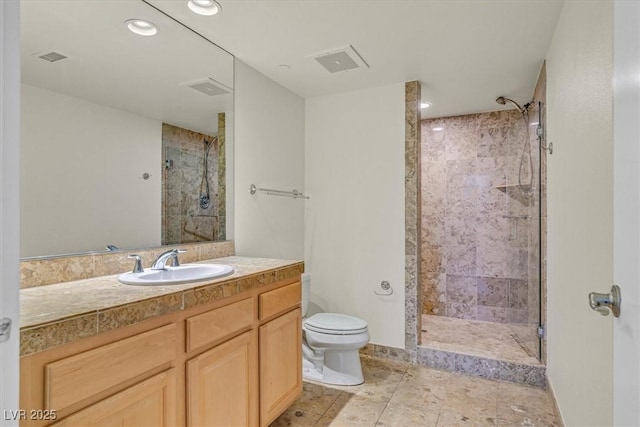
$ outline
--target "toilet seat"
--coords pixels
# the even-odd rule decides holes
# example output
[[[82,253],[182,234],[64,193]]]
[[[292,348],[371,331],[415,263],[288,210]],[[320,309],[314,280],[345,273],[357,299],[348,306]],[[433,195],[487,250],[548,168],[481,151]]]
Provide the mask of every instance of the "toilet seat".
[[[304,321],[304,328],[310,331],[332,335],[354,335],[366,332],[368,328],[366,321],[353,316],[337,313],[319,313],[312,316]]]

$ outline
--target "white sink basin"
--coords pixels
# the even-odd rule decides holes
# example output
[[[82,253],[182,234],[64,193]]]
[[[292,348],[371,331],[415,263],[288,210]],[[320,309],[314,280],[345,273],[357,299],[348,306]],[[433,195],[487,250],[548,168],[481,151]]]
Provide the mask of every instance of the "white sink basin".
[[[166,270],[158,270],[146,269],[141,273],[135,273],[131,272],[120,275],[118,279],[121,283],[131,285],[164,285],[179,284],[216,278],[231,274],[235,271],[232,266],[221,264],[186,264],[178,267],[166,267]]]

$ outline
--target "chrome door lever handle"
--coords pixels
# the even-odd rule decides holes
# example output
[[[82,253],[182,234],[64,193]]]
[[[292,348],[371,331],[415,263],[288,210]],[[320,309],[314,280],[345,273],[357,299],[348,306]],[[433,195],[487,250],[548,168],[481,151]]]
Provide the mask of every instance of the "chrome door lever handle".
[[[620,316],[621,307],[621,293],[618,285],[613,285],[609,294],[592,292],[589,295],[589,304],[592,309],[604,316],[607,316],[611,312],[616,318]]]

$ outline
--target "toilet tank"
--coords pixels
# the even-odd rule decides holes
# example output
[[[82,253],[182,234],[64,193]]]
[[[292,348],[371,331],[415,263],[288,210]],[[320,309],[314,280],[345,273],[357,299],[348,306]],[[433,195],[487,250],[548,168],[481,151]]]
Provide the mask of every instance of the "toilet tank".
[[[302,297],[302,316],[305,317],[306,315],[309,303],[310,287],[310,273],[304,273],[301,275]]]

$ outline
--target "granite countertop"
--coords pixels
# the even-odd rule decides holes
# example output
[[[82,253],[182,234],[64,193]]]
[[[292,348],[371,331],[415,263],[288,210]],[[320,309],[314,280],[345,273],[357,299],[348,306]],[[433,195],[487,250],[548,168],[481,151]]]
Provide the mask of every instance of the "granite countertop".
[[[302,261],[230,256],[199,262],[227,264],[234,268],[234,273],[221,278],[176,285],[154,286],[125,285],[118,282],[119,274],[24,289],[20,290],[20,321],[21,335],[20,352],[22,356],[40,351],[159,316],[205,304],[281,280],[300,275],[304,269]]]

